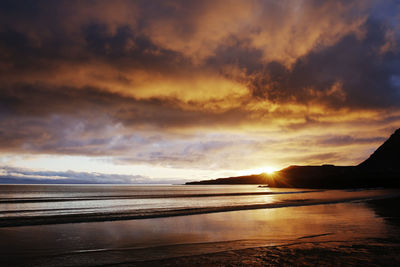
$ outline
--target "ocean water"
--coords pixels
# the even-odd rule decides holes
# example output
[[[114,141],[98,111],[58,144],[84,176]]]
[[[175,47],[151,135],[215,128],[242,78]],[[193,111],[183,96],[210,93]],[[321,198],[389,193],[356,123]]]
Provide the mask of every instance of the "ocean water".
[[[261,246],[272,246],[302,241],[325,242],[369,242],[378,238],[389,238],[399,234],[386,219],[367,204],[367,200],[388,198],[400,196],[400,191],[385,189],[327,190],[260,188],[255,185],[239,185],[225,186],[221,185],[191,186],[180,185],[168,186],[64,185],[0,185],[0,262],[8,266],[55,266],[94,266],[107,264],[128,263]]]
[[[83,222],[149,218],[174,216],[238,210],[308,205],[322,203],[340,202],[383,197],[397,192],[387,190],[319,190],[276,188],[261,188],[254,185],[213,185],[197,186],[175,185],[141,186],[91,185],[87,186],[77,185],[0,185],[0,226],[35,225],[74,222]]]

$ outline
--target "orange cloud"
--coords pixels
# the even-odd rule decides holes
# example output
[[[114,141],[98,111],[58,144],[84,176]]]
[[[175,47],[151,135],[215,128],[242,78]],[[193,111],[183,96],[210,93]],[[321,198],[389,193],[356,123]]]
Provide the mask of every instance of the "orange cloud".
[[[0,152],[73,155],[110,156],[115,162],[155,164],[177,168],[256,169],[267,163],[271,165],[336,163],[355,164],[400,124],[399,102],[399,57],[397,27],[391,15],[380,16],[380,5],[392,5],[373,1],[153,1],[53,1],[34,2],[27,10],[21,3],[5,2],[0,10]]]

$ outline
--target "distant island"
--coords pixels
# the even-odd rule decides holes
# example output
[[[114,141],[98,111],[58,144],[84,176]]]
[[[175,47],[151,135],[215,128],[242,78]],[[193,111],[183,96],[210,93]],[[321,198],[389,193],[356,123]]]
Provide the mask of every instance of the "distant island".
[[[336,166],[327,164],[319,166],[290,166],[272,174],[263,173],[259,174],[199,181],[185,183],[189,185],[224,184],[254,184],[267,185],[271,187],[315,188],[346,188],[369,187],[400,187],[400,129],[397,129],[370,157],[357,166]]]

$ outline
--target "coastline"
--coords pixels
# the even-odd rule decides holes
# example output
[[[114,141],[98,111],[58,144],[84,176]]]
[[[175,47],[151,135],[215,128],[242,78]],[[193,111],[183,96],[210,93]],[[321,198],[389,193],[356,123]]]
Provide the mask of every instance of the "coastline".
[[[154,219],[112,222],[73,224],[7,228],[15,233],[26,228],[25,232],[21,232],[20,237],[27,234],[43,236],[42,229],[50,229],[53,234],[58,229],[64,231],[80,231],[91,237],[95,232],[103,243],[107,238],[106,232],[115,237],[118,233],[126,235],[138,227],[156,229],[161,224],[167,239],[176,243],[155,243],[146,247],[141,247],[142,242],[137,234],[125,237],[130,242],[134,236],[140,246],[130,246],[123,240],[119,240],[120,246],[103,245],[99,244],[94,248],[84,247],[73,250],[61,248],[51,254],[42,254],[30,245],[26,247],[34,250],[19,256],[16,250],[7,254],[7,247],[2,248],[4,259],[0,258],[0,263],[16,266],[25,266],[27,262],[36,266],[53,266],[60,263],[64,266],[242,266],[246,265],[259,266],[338,266],[342,265],[389,266],[400,263],[400,234],[399,213],[396,208],[400,203],[400,197],[393,198],[326,205],[320,205],[264,210],[236,211],[232,212]],[[199,239],[184,240],[180,238],[188,236],[181,230],[195,223],[199,225],[195,228],[186,228],[186,231],[193,234],[197,231]],[[183,235],[177,239],[171,239],[172,229]],[[228,222],[242,217],[241,225],[232,225]],[[224,242],[218,235],[223,230],[229,235]],[[158,240],[163,236],[157,231],[151,234]],[[213,228],[208,232],[203,229],[206,225]],[[242,240],[238,238],[241,231],[243,237],[248,238]],[[203,238],[215,236],[214,240]],[[326,215],[322,219],[319,212]],[[140,228],[137,233],[144,233]],[[314,220],[321,217],[320,221]]]
[[[369,239],[370,243],[356,241],[352,242],[346,241],[312,241],[312,240],[296,242],[290,244],[250,248],[198,255],[172,258],[160,260],[115,264],[115,266],[123,267],[128,266],[244,266],[248,265],[255,266],[398,266],[400,263],[400,236],[396,238]],[[368,205],[372,207],[378,215],[383,217],[387,222],[393,226],[400,232],[400,212],[397,208],[400,204],[400,197],[394,198],[379,199],[367,201]]]
[[[294,207],[312,206],[317,205],[326,205],[383,199],[392,198],[396,198],[400,196],[400,191],[396,190],[390,190],[393,192],[382,195],[379,194],[380,189],[370,190],[357,191],[347,190],[347,192],[361,193],[357,196],[343,196],[340,198],[314,199],[288,199],[272,203],[250,204],[217,207],[219,206],[209,207],[183,208],[175,209],[161,209],[135,210],[120,212],[94,212],[78,214],[64,214],[48,216],[36,216],[0,217],[0,227],[9,227],[62,224],[69,223],[80,223],[101,222],[127,220],[132,220],[173,217],[195,215],[207,214],[225,212],[264,209],[270,209]],[[220,194],[222,197],[232,195],[242,195],[257,196],[301,194],[326,192],[322,190],[309,191],[305,190],[294,192],[266,192],[248,193],[226,194]],[[369,195],[370,191],[378,194]],[[336,191],[326,191],[331,193]]]
[[[352,242],[313,242],[295,243],[286,245],[250,248],[239,250],[235,250],[192,256],[188,256],[151,261],[135,262],[129,262],[112,265],[121,267],[128,266],[394,266],[400,263],[400,244],[383,241],[372,244],[367,244]]]

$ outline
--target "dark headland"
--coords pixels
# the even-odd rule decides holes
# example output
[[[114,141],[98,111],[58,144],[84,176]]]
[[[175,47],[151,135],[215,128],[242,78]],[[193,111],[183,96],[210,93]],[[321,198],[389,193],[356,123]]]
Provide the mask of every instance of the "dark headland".
[[[367,159],[356,166],[336,166],[332,165],[310,166],[290,166],[272,174],[266,174],[266,173],[244,176],[224,178],[220,178],[212,180],[207,180],[185,183],[191,185],[220,184],[267,184],[271,187],[317,188],[344,188],[367,187],[400,187],[400,129],[398,129]]]

